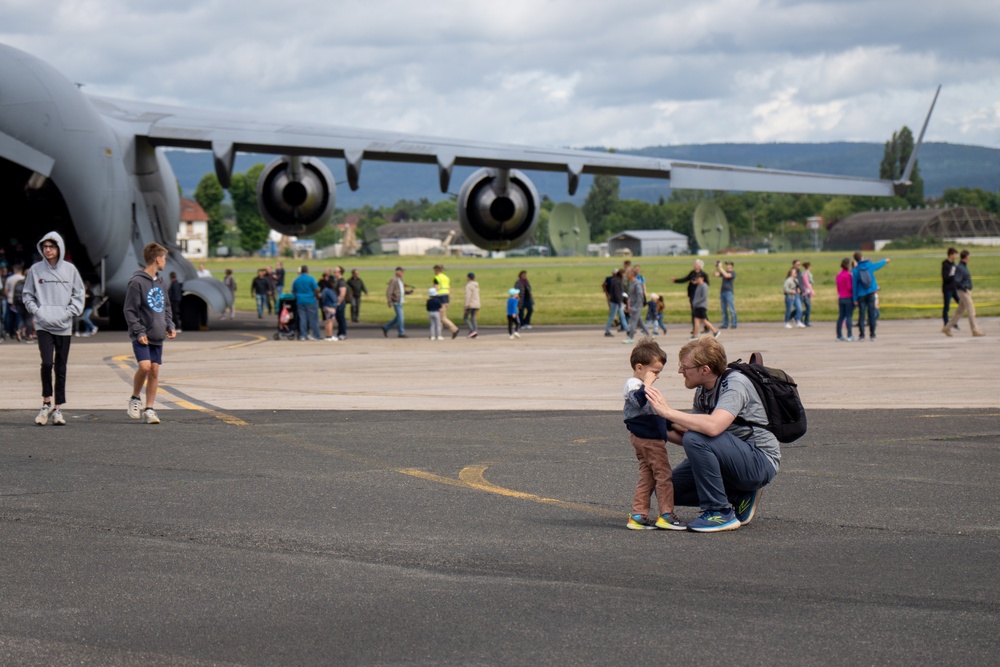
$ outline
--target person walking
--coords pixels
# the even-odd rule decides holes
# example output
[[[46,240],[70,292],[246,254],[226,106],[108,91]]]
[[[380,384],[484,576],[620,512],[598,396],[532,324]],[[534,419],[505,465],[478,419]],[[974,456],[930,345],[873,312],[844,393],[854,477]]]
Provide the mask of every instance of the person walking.
[[[237,286],[232,269],[225,269],[225,276],[223,281],[230,294],[232,305],[226,307],[223,314],[219,319],[226,319],[226,313],[228,312],[230,320],[235,320],[235,297],[237,289]]]
[[[447,316],[450,300],[450,279],[444,272],[444,268],[441,264],[433,266],[434,274],[434,278],[437,284],[437,297],[442,302],[442,307],[440,311],[441,322],[451,333],[452,340],[457,337],[459,329]]]
[[[964,314],[968,315],[972,336],[979,337],[986,336],[979,328],[976,320],[975,309],[971,294],[972,290],[972,283],[971,274],[968,269],[968,263],[971,253],[967,250],[962,250],[960,254],[960,261],[956,266],[955,285],[959,303],[955,313],[942,330],[945,335],[952,336],[951,329],[956,327],[958,321]]]
[[[267,278],[266,269],[258,269],[257,275],[253,280],[251,286],[251,295],[255,297],[257,311],[259,320],[263,317],[264,310],[267,305],[268,296],[270,289],[270,282]]]
[[[616,316],[619,318],[619,322],[621,326],[625,326],[627,322],[623,301],[624,299],[624,288],[621,277],[620,269],[616,268],[608,278],[604,280],[603,287],[607,300],[609,311],[604,337],[613,337],[612,329]]]
[[[42,259],[29,268],[23,281],[22,300],[27,313],[33,316],[41,360],[41,377],[43,405],[34,421],[39,425],[46,425],[50,418],[54,425],[66,425],[61,409],[66,401],[66,378],[68,358],[72,338],[74,317],[81,315],[85,303],[84,284],[76,267],[65,259],[64,241],[58,233],[53,231],[42,237],[37,246]],[[53,393],[53,372],[55,377],[55,390]]]
[[[950,306],[953,299],[956,304],[960,303],[955,282],[957,268],[956,263],[959,253],[954,247],[948,247],[946,259],[942,261],[941,275],[942,281],[943,305],[942,316],[944,325],[947,326],[950,319]],[[957,322],[954,328],[958,329]]]
[[[406,338],[404,319],[404,307],[405,295],[413,293],[413,288],[404,283],[403,279],[404,271],[403,267],[396,267],[394,276],[387,285],[386,296],[387,305],[394,310],[394,318],[382,327],[383,336],[388,338],[388,331],[395,325],[398,329],[398,338]]]
[[[630,308],[630,312],[627,337],[623,341],[624,344],[630,344],[634,342],[634,338],[637,328],[641,330],[646,336],[650,336],[650,332],[643,321],[643,307],[645,300],[645,287],[643,281],[639,280],[640,273],[639,267],[636,266],[631,268],[631,275],[629,276],[628,297]]]
[[[359,322],[360,308],[362,299],[362,295],[367,295],[368,293],[365,283],[360,277],[358,269],[352,269],[351,278],[347,280],[348,294],[351,311],[351,320],[354,324]]]
[[[527,271],[521,270],[518,275],[518,279],[515,281],[514,288],[518,289],[520,295],[518,316],[520,323],[522,329],[532,329],[531,321],[534,303],[532,289],[527,276]]]
[[[464,310],[464,320],[470,332],[468,338],[476,338],[478,335],[478,324],[477,319],[478,313],[481,307],[480,290],[479,283],[476,281],[474,272],[467,273],[467,281],[465,289]]]
[[[698,258],[694,261],[692,270],[684,277],[673,279],[674,284],[688,282],[687,295],[690,303],[693,299],[696,286],[693,281],[696,276],[701,275],[704,279],[705,284],[709,285],[709,279],[708,274],[704,272],[704,262]],[[692,316],[692,325],[691,336],[695,336],[701,333],[694,330],[694,321]]]
[[[173,322],[177,333],[181,332],[181,307],[183,296],[183,284],[177,277],[176,271],[169,274],[170,282],[168,289],[168,298],[170,302]]]

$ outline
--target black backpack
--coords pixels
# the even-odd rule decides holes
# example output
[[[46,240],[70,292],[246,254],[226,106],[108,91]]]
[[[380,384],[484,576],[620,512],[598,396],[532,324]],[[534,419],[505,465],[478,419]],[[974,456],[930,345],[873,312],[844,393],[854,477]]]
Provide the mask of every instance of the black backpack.
[[[773,433],[779,442],[788,443],[795,441],[806,433],[807,427],[806,414],[797,390],[797,385],[791,377],[782,370],[763,366],[762,356],[758,351],[750,356],[750,363],[743,363],[741,359],[730,363],[719,381],[721,387],[721,383],[732,371],[738,371],[750,380],[760,396],[768,418],[768,424],[751,422],[739,417],[734,420],[736,424],[762,427]]]

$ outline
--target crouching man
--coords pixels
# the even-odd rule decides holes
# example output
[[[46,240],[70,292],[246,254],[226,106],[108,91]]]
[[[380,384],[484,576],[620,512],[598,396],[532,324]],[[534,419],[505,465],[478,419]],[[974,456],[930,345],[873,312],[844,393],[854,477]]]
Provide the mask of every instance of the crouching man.
[[[728,366],[724,348],[715,338],[705,336],[689,342],[680,349],[678,372],[683,375],[686,388],[695,390],[693,412],[687,413],[671,407],[655,387],[647,388],[647,399],[656,412],[674,425],[667,439],[684,447],[687,459],[673,469],[675,504],[681,506],[700,506],[702,515],[688,524],[688,529],[697,532],[717,532],[737,529],[753,519],[763,489],[776,475],[780,461],[779,443],[773,434],[763,427],[748,425],[744,422],[769,423],[764,405],[750,380],[737,371],[730,372],[720,381]]]

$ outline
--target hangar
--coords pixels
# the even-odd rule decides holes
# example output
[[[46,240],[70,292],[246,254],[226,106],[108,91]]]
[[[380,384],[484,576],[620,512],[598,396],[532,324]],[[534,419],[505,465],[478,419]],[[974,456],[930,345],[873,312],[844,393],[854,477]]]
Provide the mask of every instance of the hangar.
[[[626,248],[634,256],[656,256],[689,254],[688,236],[676,232],[667,230],[643,230],[641,231],[625,231],[608,238],[608,253],[614,256]]]
[[[982,209],[966,206],[933,207],[902,210],[887,210],[871,211],[854,214],[831,225],[823,245],[825,250],[877,250],[893,240],[913,236],[938,239],[950,242],[989,245],[1000,245],[1000,218]]]

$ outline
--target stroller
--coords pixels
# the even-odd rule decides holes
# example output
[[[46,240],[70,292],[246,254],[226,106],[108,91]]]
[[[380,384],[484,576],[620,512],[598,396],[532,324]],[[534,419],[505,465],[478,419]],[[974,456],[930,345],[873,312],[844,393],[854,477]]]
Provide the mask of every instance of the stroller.
[[[296,302],[294,294],[286,293],[281,296],[277,304],[276,310],[278,314],[278,328],[274,335],[274,340],[286,339],[289,340],[294,340],[298,339],[298,320]]]

